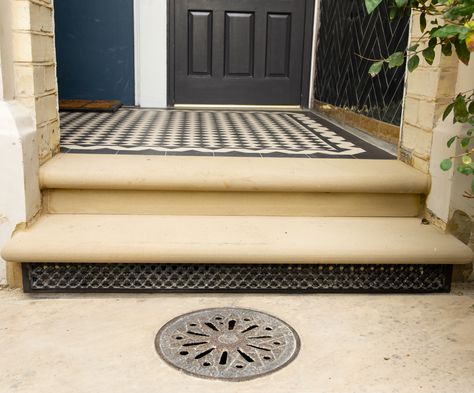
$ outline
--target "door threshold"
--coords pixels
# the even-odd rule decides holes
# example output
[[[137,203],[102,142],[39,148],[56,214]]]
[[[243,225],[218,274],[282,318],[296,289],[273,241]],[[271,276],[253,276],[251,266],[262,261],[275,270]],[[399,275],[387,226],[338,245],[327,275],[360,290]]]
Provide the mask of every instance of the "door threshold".
[[[288,110],[293,111],[298,111],[302,109],[300,105],[236,105],[206,104],[175,104],[173,107],[177,109],[217,109],[236,110],[234,109],[243,110],[275,110],[284,111]]]

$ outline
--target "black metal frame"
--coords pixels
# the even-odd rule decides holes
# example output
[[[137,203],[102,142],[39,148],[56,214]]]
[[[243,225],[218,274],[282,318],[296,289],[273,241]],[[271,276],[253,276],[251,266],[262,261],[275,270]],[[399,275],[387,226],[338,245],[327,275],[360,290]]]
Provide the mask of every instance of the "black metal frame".
[[[408,42],[409,28],[409,17],[390,20],[388,2],[384,2],[369,16],[362,0],[321,0],[319,13],[321,22],[319,28],[315,70],[315,100],[355,112],[396,126],[400,125],[404,90],[405,66],[391,69],[385,66],[379,74],[373,78],[369,75],[368,71],[372,63],[369,59],[387,58],[391,53],[405,50]]]
[[[23,291],[29,293],[150,293],[293,293],[297,294],[312,293],[424,293],[449,292],[451,288],[452,265],[360,264],[185,264],[90,263],[22,263]],[[118,276],[122,281],[114,283]],[[48,286],[48,281],[55,281]],[[119,270],[119,275],[113,269]]]
[[[305,18],[303,56],[302,66],[301,95],[300,104],[302,108],[308,108],[311,77],[312,44],[313,40],[314,10],[316,0],[306,0],[305,7]],[[175,104],[175,75],[174,71],[175,65],[174,45],[175,39],[175,13],[174,0],[167,0],[168,11],[167,26],[168,41],[167,46],[167,106],[172,108]]]

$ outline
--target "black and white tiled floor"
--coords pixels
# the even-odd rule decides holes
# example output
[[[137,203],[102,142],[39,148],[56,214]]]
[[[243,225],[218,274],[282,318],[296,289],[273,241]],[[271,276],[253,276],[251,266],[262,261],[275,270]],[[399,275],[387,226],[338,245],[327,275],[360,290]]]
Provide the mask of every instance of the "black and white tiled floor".
[[[63,152],[78,153],[139,154],[172,155],[234,156],[325,158],[363,158],[392,159],[392,155],[368,143],[308,111],[303,112],[183,110],[126,109],[122,109],[114,113],[61,112],[61,148]]]

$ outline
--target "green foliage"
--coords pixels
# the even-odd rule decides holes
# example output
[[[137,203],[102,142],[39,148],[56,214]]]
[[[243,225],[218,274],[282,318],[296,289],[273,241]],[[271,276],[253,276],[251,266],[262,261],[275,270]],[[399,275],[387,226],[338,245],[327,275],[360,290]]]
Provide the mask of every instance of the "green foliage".
[[[366,9],[370,14],[384,1],[388,4],[390,18],[406,16],[412,11],[419,13],[419,23],[422,36],[403,52],[396,52],[385,58],[375,60],[369,70],[370,76],[375,77],[380,73],[386,63],[389,69],[401,66],[407,61],[407,68],[411,73],[419,67],[421,55],[428,65],[433,65],[437,55],[436,47],[440,47],[440,56],[456,56],[464,64],[469,64],[471,52],[474,52],[474,0],[365,0]],[[454,166],[458,173],[468,176],[474,175],[474,148],[471,143],[474,131],[474,89],[458,94],[445,109],[443,115],[443,121],[451,115],[453,124],[460,123],[473,127],[468,129],[464,135],[458,135],[451,138],[447,141],[447,147],[452,148],[456,141],[461,152],[443,160],[440,164],[440,168],[444,171],[450,171]],[[471,190],[466,196],[474,198],[474,177],[471,182]],[[430,23],[429,28],[427,22],[429,16]]]

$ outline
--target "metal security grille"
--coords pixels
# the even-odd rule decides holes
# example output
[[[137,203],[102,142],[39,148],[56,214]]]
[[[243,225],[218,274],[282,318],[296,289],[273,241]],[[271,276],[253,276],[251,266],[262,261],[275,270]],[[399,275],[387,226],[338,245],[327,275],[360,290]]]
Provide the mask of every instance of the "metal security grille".
[[[368,72],[371,62],[363,59],[357,55],[373,59],[385,58],[391,53],[405,49],[408,41],[409,18],[390,20],[386,1],[373,14],[368,15],[365,9],[363,0],[321,0],[320,9],[320,23],[317,52],[315,91],[315,100],[354,111],[375,119],[396,125],[400,125],[405,66],[390,70],[384,69],[376,78],[371,78]]]
[[[122,264],[80,264],[30,263],[23,265],[23,283],[25,292],[120,292],[124,291],[177,292],[290,292],[299,293],[322,292],[445,292],[450,290],[452,265],[394,265],[306,264]]]

